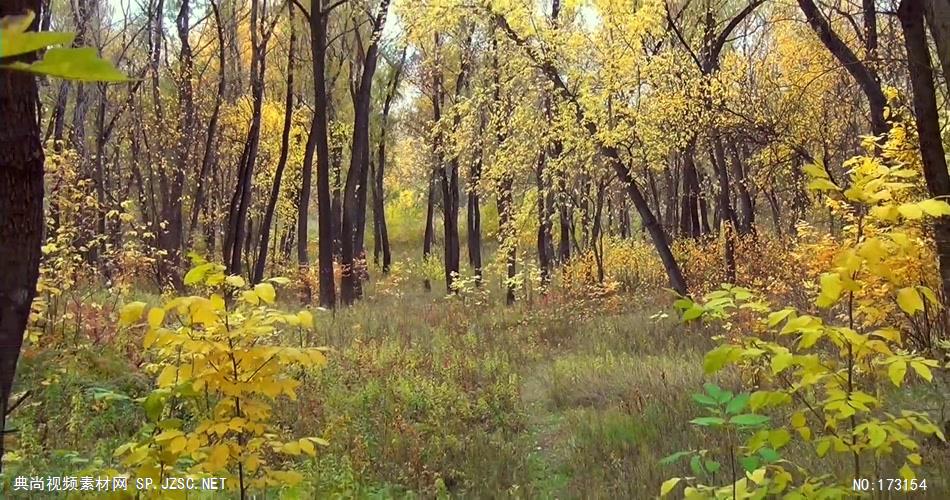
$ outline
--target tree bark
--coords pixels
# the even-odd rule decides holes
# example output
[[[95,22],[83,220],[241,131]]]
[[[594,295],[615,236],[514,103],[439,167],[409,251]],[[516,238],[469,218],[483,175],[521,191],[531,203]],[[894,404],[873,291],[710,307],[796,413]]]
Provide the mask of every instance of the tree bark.
[[[861,88],[869,102],[871,127],[872,131],[875,135],[885,134],[889,128],[884,117],[884,109],[887,103],[879,82],[875,74],[866,64],[862,62],[833,29],[828,21],[820,11],[813,0],[797,0],[809,24],[820,40],[858,84]]]
[[[430,174],[428,181],[426,221],[425,225],[423,243],[423,263],[427,264],[430,258],[434,235],[434,219],[435,190],[434,186],[435,182],[435,170],[433,169]],[[424,279],[424,286],[427,291],[431,290],[431,284],[427,273]]]
[[[9,126],[0,127],[0,468],[2,468],[3,440],[10,395],[23,338],[37,284],[43,232],[44,159],[37,113],[38,99],[35,77],[28,73],[0,69],[0,114]],[[36,0],[8,0],[0,4],[0,17],[23,14],[27,9],[39,12],[40,2]],[[31,29],[36,30],[38,20],[34,20]]]
[[[382,112],[376,166],[373,179],[374,193],[373,205],[374,209],[374,224],[376,228],[376,234],[374,242],[382,256],[382,273],[389,273],[391,265],[391,252],[385,213],[385,196],[384,185],[386,158],[386,146],[389,116],[392,103],[395,97],[400,83],[400,79],[408,51],[404,47],[399,65],[395,69],[390,87],[385,99]]]
[[[252,283],[259,283],[263,278],[268,252],[268,241],[275,210],[279,199],[282,177],[287,163],[289,152],[290,132],[292,127],[294,104],[294,78],[296,37],[293,18],[293,12],[291,8],[289,20],[290,29],[288,54],[284,120],[281,138],[281,147],[273,181],[270,195],[261,224],[258,254],[252,278]]]
[[[219,9],[216,1],[211,0],[210,3],[215,21],[218,45],[217,59],[218,63],[218,83],[211,115],[207,126],[203,157],[197,178],[189,227],[189,241],[193,241],[195,229],[198,221],[199,210],[206,209],[205,192],[206,179],[215,155],[215,145],[221,106],[226,90],[225,66],[226,62],[225,54],[226,48],[225,44],[224,31]],[[206,225],[210,222],[206,220]]]
[[[908,62],[908,69],[914,95],[913,102],[926,183],[932,197],[945,197],[950,195],[950,180],[941,133],[932,66],[924,24],[924,0],[903,0],[898,9],[898,16],[903,30]],[[939,266],[945,301],[950,297],[950,217],[942,216],[934,223],[934,233]]]
[[[363,58],[363,65],[358,89],[355,96],[354,109],[353,135],[349,167],[343,196],[341,262],[342,269],[341,300],[343,304],[349,305],[362,296],[360,280],[355,268],[358,248],[357,232],[364,229],[357,226],[361,219],[365,221],[365,194],[369,154],[369,119],[373,76],[377,67],[379,43],[389,6],[389,0],[382,0],[374,20],[370,43]]]
[[[950,93],[950,0],[925,0],[924,5],[926,18],[936,47],[938,60],[941,66],[945,85],[947,86],[947,92]]]
[[[225,257],[229,274],[240,274],[242,270],[242,249],[248,234],[246,224],[252,192],[254,170],[257,159],[259,146],[266,60],[267,35],[260,41],[259,25],[259,0],[252,0],[250,22],[252,59],[251,64],[252,117],[236,185],[229,212],[230,238],[231,245],[224,250],[231,253]]]

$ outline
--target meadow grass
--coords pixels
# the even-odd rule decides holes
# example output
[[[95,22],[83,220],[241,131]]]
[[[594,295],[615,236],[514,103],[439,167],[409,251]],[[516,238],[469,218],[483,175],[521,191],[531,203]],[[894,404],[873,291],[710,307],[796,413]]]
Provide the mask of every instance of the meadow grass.
[[[714,345],[714,330],[683,324],[658,312],[668,308],[669,298],[626,292],[598,298],[568,296],[555,288],[547,296],[535,295],[506,308],[501,288],[487,283],[482,290],[466,290],[458,297],[445,296],[443,282],[432,281],[432,291],[424,291],[418,268],[401,264],[390,277],[374,273],[361,303],[333,312],[314,309],[316,325],[309,337],[289,336],[284,343],[328,346],[329,363],[322,371],[306,375],[297,401],[278,400],[276,421],[292,435],[323,435],[331,443],[305,465],[306,483],[279,495],[291,498],[436,498],[646,498],[655,496],[663,479],[690,473],[684,465],[661,466],[660,459],[679,450],[722,448],[724,440],[687,423],[702,412],[690,399],[708,379],[702,372],[702,355]],[[141,340],[118,335],[108,342],[92,342],[24,357],[18,382],[21,387],[46,387],[13,417],[19,432],[15,458],[5,475],[30,470],[68,473],[82,467],[111,463],[111,451],[134,434],[142,418],[136,405],[118,395],[142,396],[151,382],[132,356]],[[946,498],[950,455],[943,444],[927,443],[929,498]],[[911,391],[896,395],[905,407],[921,406],[915,402],[939,400],[932,393],[921,399]],[[741,391],[744,382],[732,372],[714,379],[725,387]],[[788,457],[807,465],[816,461],[810,450],[791,448]],[[847,461],[822,463],[846,475]],[[882,470],[894,464],[879,463]]]

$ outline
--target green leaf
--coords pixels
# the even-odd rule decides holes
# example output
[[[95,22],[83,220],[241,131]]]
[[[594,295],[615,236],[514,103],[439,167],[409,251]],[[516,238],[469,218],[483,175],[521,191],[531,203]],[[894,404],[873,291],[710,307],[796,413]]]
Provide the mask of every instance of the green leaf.
[[[205,263],[196,266],[189,270],[184,277],[183,282],[186,285],[193,285],[202,282],[207,272],[213,268],[214,264],[212,263]]]
[[[742,415],[738,415],[730,419],[730,423],[740,426],[749,427],[762,425],[768,422],[769,418],[768,416],[751,414],[744,414]]]
[[[794,312],[795,309],[787,308],[782,310],[773,312],[768,315],[767,320],[767,326],[771,328],[776,326]]]
[[[161,415],[165,402],[165,394],[153,393],[148,396],[143,403],[144,410],[149,421],[156,421]]]
[[[771,463],[776,461],[780,459],[780,455],[772,448],[765,447],[759,450],[759,455],[765,463]]]
[[[682,320],[686,322],[697,319],[702,316],[704,312],[703,308],[695,304],[685,311],[682,316]]]
[[[755,456],[749,456],[747,457],[743,457],[739,459],[740,464],[745,471],[750,472],[754,471],[759,468],[760,463],[760,459]]]
[[[702,467],[702,463],[701,459],[699,455],[694,455],[690,461],[690,467],[692,472],[696,476],[704,475],[704,471]]]
[[[37,51],[53,45],[69,45],[73,40],[75,35],[71,33],[49,32],[33,32],[15,33],[4,30],[0,32],[0,58],[10,57],[29,53]]]
[[[711,474],[714,474],[721,469],[721,464],[714,460],[706,460],[704,464],[705,469]]]
[[[4,66],[11,69],[46,75],[71,80],[91,82],[124,82],[130,80],[109,62],[100,58],[94,48],[82,47],[80,48],[53,48],[47,51],[42,59],[31,64],[17,62]]]
[[[746,393],[738,395],[730,401],[726,407],[727,414],[734,415],[739,413],[745,409],[748,403],[750,398],[750,394]]]
[[[709,396],[702,394],[695,393],[691,395],[695,401],[701,405],[709,407],[714,407],[718,405],[717,401],[713,398]]]
[[[741,357],[741,349],[731,345],[722,345],[710,351],[705,355],[703,364],[704,372],[708,374],[717,372],[727,365],[740,359]]]
[[[672,464],[678,461],[683,457],[691,455],[694,452],[690,451],[680,451],[667,456],[660,460],[659,463],[662,465],[667,465]]]
[[[714,427],[723,425],[726,421],[722,418],[718,417],[699,417],[691,420],[690,422],[696,425],[709,427],[710,426]]]
[[[905,360],[900,359],[890,364],[888,368],[888,375],[890,379],[895,386],[900,387],[907,371],[907,364]]]
[[[706,383],[702,386],[708,395],[717,400],[721,395],[723,391],[719,386],[713,383]]]

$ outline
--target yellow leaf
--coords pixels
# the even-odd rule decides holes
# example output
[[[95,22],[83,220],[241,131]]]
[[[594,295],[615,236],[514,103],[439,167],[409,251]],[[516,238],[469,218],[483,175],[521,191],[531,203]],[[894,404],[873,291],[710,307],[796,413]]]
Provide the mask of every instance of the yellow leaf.
[[[298,441],[301,451],[306,454],[310,456],[315,456],[316,452],[313,442],[305,438]]]
[[[789,352],[782,352],[772,357],[771,362],[771,366],[772,372],[776,375],[780,373],[792,364],[793,359],[793,355]]]
[[[243,277],[236,275],[229,275],[225,280],[226,283],[231,286],[236,288],[240,288],[245,287],[246,283]]]
[[[176,367],[172,366],[167,366],[163,368],[160,374],[157,378],[157,383],[160,388],[170,386],[174,384],[176,379],[177,373]]]
[[[888,375],[893,384],[898,387],[901,385],[907,370],[907,363],[903,360],[897,360],[890,364],[888,368]]]
[[[269,283],[260,283],[254,286],[254,290],[261,300],[268,304],[273,304],[276,297],[276,293],[274,287]]]
[[[299,321],[301,326],[307,328],[313,328],[313,318],[312,314],[308,311],[300,311],[297,315]]]
[[[154,437],[155,441],[159,442],[171,440],[177,437],[183,436],[183,433],[179,430],[175,429],[171,429],[162,432]]]
[[[839,187],[828,179],[821,178],[817,178],[809,182],[807,186],[808,189],[819,191],[840,191]]]
[[[873,448],[876,448],[883,444],[886,440],[887,434],[884,428],[879,425],[875,424],[869,424],[867,428],[867,436],[869,441],[869,445]]]
[[[281,447],[281,451],[288,454],[293,455],[300,455],[301,451],[301,447],[299,442],[288,442]]]
[[[836,300],[839,297],[843,288],[841,277],[838,273],[826,273],[821,276],[820,280],[821,288],[821,292]]]
[[[933,377],[931,371],[929,367],[923,363],[919,361],[911,361],[910,365],[920,377],[924,379],[929,382],[931,382]]]
[[[804,427],[806,423],[806,418],[802,412],[796,412],[791,418],[791,425],[795,428]]]
[[[150,328],[153,329],[158,328],[162,323],[164,319],[165,315],[165,309],[158,307],[154,307],[149,311],[148,316],[148,323]]]
[[[251,305],[258,305],[260,301],[258,294],[251,290],[247,290],[242,293],[242,299],[246,302]]]
[[[225,308],[225,302],[224,298],[217,294],[211,294],[210,301],[212,309],[216,311],[223,311]]]
[[[924,307],[923,299],[917,290],[913,287],[907,287],[898,290],[896,299],[899,306],[905,313],[912,315],[918,311],[922,311]]]
[[[168,447],[169,451],[173,453],[179,453],[185,449],[188,443],[188,439],[183,436],[178,436],[172,440]]]
[[[946,201],[934,199],[929,199],[918,203],[917,206],[923,211],[929,215],[934,217],[938,217],[946,215],[950,215],[950,205]]]
[[[900,472],[901,477],[907,480],[915,479],[916,475],[909,465],[909,464],[905,463],[899,472]]]
[[[146,304],[143,302],[134,302],[127,304],[120,309],[119,320],[121,326],[128,326],[140,320],[144,311]]]
[[[910,454],[906,457],[909,462],[914,464],[915,465],[920,465],[922,462],[922,458],[919,454],[913,453],[915,454]]]
[[[874,335],[890,341],[899,345],[902,343],[902,338],[899,330],[893,328],[887,327],[875,331],[870,334]]]
[[[916,204],[910,203],[906,203],[899,206],[898,210],[901,215],[907,219],[914,220],[919,219],[923,217],[923,209]]]
[[[678,477],[674,477],[663,482],[661,486],[660,492],[660,496],[662,497],[670,493],[682,479]]]
[[[221,469],[226,466],[230,453],[228,446],[223,444],[219,444],[212,449],[206,462],[207,468],[210,473]]]

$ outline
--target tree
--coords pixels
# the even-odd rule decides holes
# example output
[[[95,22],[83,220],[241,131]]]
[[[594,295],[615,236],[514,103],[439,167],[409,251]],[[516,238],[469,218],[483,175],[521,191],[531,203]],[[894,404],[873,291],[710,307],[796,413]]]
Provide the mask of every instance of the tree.
[[[347,305],[351,304],[362,295],[360,277],[355,271],[356,260],[366,258],[357,254],[362,238],[357,241],[357,231],[364,231],[358,222],[365,219],[366,179],[369,166],[369,119],[372,91],[372,83],[378,60],[379,45],[389,8],[389,0],[382,0],[373,19],[369,43],[365,53],[362,57],[362,68],[359,79],[359,85],[354,97],[354,111],[353,136],[350,153],[350,164],[347,176],[343,202],[341,264],[343,268],[343,278],[341,284],[341,302]]]
[[[68,44],[74,37],[70,33],[50,33],[45,38],[35,33],[39,25],[34,13],[40,10],[40,2],[33,0],[15,0],[0,5],[0,21],[3,25],[6,43],[0,49],[0,59],[4,64],[0,69],[0,114],[18,125],[0,129],[0,458],[2,460],[6,418],[19,402],[10,405],[10,397],[24,333],[39,275],[44,214],[44,155],[37,112],[38,96],[34,73],[70,79],[116,81],[126,79],[109,64],[87,49],[52,48],[37,62],[35,52],[51,45]]]

